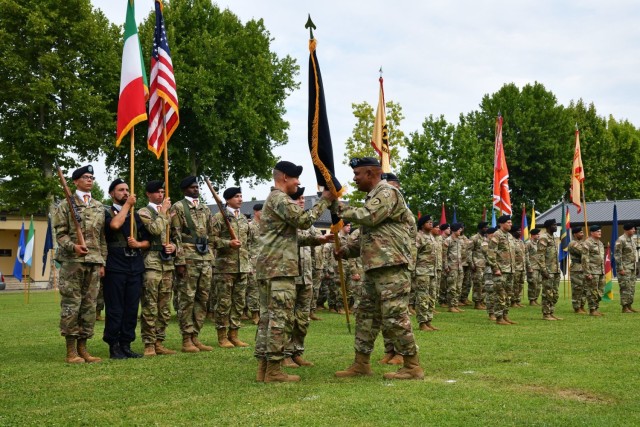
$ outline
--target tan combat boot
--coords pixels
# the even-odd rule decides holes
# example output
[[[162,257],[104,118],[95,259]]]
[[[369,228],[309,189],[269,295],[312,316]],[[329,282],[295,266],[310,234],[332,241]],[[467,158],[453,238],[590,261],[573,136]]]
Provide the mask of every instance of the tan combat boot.
[[[432,331],[436,331],[440,330],[440,329],[436,327],[431,324],[431,321],[427,321],[426,323],[427,327],[431,329]]]
[[[149,343],[147,344],[146,345],[145,343],[143,356],[146,357],[152,357],[156,356],[155,344]]]
[[[306,360],[300,355],[297,355],[292,358],[293,362],[300,366],[305,366],[310,367],[315,365],[313,363]]]
[[[426,322],[422,323],[420,323],[419,328],[419,330],[424,331],[432,331],[431,327],[430,329]]]
[[[356,376],[369,376],[374,374],[371,369],[370,360],[370,355],[362,353],[356,352],[355,356],[355,360],[353,364],[345,370],[336,372],[335,376],[339,378],[353,377]]]
[[[87,363],[96,363],[101,361],[102,359],[98,357],[95,357],[89,354],[89,353],[86,346],[87,340],[86,338],[84,339],[78,339],[77,344],[77,352],[80,357]]]
[[[66,363],[71,363],[75,364],[80,363],[85,363],[85,360],[77,354],[76,347],[76,339],[72,337],[65,337],[66,341],[66,349],[67,353],[65,359]]]
[[[628,307],[631,311],[633,313],[637,313],[640,311],[635,309],[634,309],[630,303],[628,306]]]
[[[512,321],[508,316],[508,314],[506,314],[503,316],[503,320],[507,322],[512,325],[515,324],[517,324],[517,322]]]
[[[388,364],[388,363],[395,355],[394,351],[389,353],[385,353],[384,357],[377,363],[381,364]]]
[[[282,360],[282,366],[286,368],[294,368],[294,369],[299,367],[299,365],[294,362],[291,357],[286,357],[286,358]]]
[[[265,383],[276,382],[296,382],[300,381],[300,377],[296,375],[289,375],[282,371],[281,365],[280,361],[267,361],[266,372],[265,371],[264,381]]]
[[[560,321],[564,319],[559,317],[558,318],[555,314],[551,314],[552,317],[558,321]]]
[[[633,313],[633,312],[629,307],[628,305],[624,305],[622,309],[622,313]]]
[[[403,356],[400,354],[396,353],[393,357],[388,363],[388,364],[393,365],[401,365],[404,363]]]
[[[238,338],[238,329],[230,329],[228,333],[228,339],[232,344],[233,346],[238,347],[249,347],[249,344],[246,343],[242,341]]]
[[[496,316],[496,324],[501,325],[510,325],[512,324],[505,320],[503,316]]]
[[[266,371],[267,365],[267,361],[264,359],[259,359],[256,377],[256,381],[259,382],[264,382]]]
[[[410,380],[408,379],[420,380],[424,379],[424,372],[419,363],[419,359],[417,354],[415,355],[410,355],[404,356],[404,366],[396,372],[392,372],[386,373],[382,376],[386,379],[395,379]]]
[[[547,315],[543,315],[543,320],[550,321],[555,321],[558,319],[555,319],[552,315],[548,314]]]
[[[590,316],[598,317],[602,317],[604,315],[601,313],[596,309],[590,309]]]
[[[260,316],[258,311],[254,311],[253,313],[252,311],[252,317],[251,319],[253,324],[256,325],[259,323]]]
[[[218,343],[219,347],[224,348],[234,348],[235,346],[231,343],[227,337],[225,328],[220,328],[222,329],[217,329]]]
[[[201,351],[212,351],[214,347],[208,346],[199,341],[197,335],[193,334],[192,337],[192,341],[193,345],[199,349]]]
[[[315,311],[312,311],[310,314],[310,320],[318,321],[322,320],[321,318],[316,315]]]
[[[155,353],[158,355],[169,355],[176,354],[176,351],[174,351],[163,346],[163,342],[160,340],[156,340],[155,345]]]
[[[194,344],[192,340],[192,338],[190,334],[185,334],[183,337],[182,352],[192,353],[196,353],[200,351]]]

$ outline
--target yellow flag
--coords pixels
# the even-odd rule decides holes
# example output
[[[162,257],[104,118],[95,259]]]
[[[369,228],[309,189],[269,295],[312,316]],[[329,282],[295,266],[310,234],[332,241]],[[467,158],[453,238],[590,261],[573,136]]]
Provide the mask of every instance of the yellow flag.
[[[373,147],[380,157],[382,169],[383,173],[391,172],[390,165],[390,156],[388,134],[388,130],[386,122],[386,112],[383,85],[383,79],[381,76],[379,79],[380,84],[379,99],[376,115],[374,123],[373,136],[371,142]]]

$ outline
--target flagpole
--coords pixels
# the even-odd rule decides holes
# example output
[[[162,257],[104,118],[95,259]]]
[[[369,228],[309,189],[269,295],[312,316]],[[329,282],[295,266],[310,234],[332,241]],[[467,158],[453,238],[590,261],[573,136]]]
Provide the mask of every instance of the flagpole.
[[[22,280],[24,296],[24,300],[25,304],[28,304],[28,300],[27,287],[25,280],[25,271],[24,262],[21,261]]]
[[[134,149],[134,127],[132,127],[130,131],[130,191],[130,195],[135,195],[134,178],[135,173],[134,168],[134,156],[135,158]],[[130,237],[135,238],[134,233],[134,224],[135,220],[134,215],[135,208],[133,205],[131,208],[130,231]]]
[[[29,277],[27,277],[27,304],[29,304],[30,296],[30,281]],[[31,276],[30,275],[30,266],[27,270],[28,272],[27,276]]]
[[[169,192],[168,153],[168,143],[166,129],[166,115],[164,114],[165,108],[165,101],[162,97],[161,104],[163,124],[163,129],[164,145],[163,149],[164,167],[165,193],[165,199],[169,199]],[[170,240],[170,220],[167,224],[166,229],[165,244],[168,244]]]

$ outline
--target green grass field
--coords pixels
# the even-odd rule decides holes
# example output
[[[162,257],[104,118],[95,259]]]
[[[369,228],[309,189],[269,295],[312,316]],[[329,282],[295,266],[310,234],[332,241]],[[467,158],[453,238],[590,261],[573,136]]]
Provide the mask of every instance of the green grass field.
[[[484,312],[469,309],[463,314],[440,313],[433,323],[443,329],[438,332],[416,332],[426,376],[425,381],[386,381],[381,374],[396,368],[373,363],[374,377],[337,380],[332,373],[349,365],[353,358],[353,336],[348,334],[342,316],[321,312],[322,321],[312,322],[305,356],[317,366],[296,370],[303,380],[296,384],[264,384],[255,382],[256,363],[252,356],[253,348],[224,350],[217,348],[212,352],[120,361],[106,360],[99,364],[73,365],[64,364],[64,341],[58,332],[59,307],[54,292],[33,292],[27,306],[21,293],[0,293],[0,425],[233,425],[358,426],[479,425],[640,426],[638,354],[640,314],[621,314],[618,300],[602,304],[603,319],[573,314],[569,300],[561,297],[556,314],[566,320],[559,322],[542,322],[539,306],[514,309],[509,316],[520,324],[513,326],[498,326],[488,321]],[[101,341],[103,323],[97,322],[96,337],[88,343],[91,353],[107,359],[109,347]],[[177,324],[172,318],[167,346],[178,350],[180,341]],[[215,328],[209,322],[200,336],[203,342],[214,345]],[[254,345],[255,326],[246,324],[239,337]],[[372,360],[376,361],[383,355],[380,336]],[[142,351],[139,337],[132,348]]]

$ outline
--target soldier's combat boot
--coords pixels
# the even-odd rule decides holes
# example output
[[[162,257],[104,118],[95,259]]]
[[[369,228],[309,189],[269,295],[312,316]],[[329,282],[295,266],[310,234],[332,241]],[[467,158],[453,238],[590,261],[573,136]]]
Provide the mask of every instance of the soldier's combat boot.
[[[163,346],[163,342],[160,340],[156,340],[155,345],[155,353],[158,355],[169,355],[176,354],[176,351],[167,348]]]
[[[496,321],[497,319],[495,315],[494,314],[490,314],[489,316],[489,320],[492,321]]]
[[[201,351],[212,351],[213,347],[206,345],[199,341],[199,340],[195,334],[193,334],[192,337],[192,341],[193,345],[199,349]]]
[[[393,365],[401,365],[404,363],[403,356],[400,354],[396,353],[393,357],[388,363],[388,364]]]
[[[264,359],[259,359],[256,377],[256,381],[259,382],[264,382],[266,371],[267,365],[267,361]]]
[[[305,366],[310,367],[315,365],[313,363],[306,360],[300,355],[297,355],[292,358],[292,359],[297,365],[301,366]]]
[[[510,325],[512,324],[505,320],[503,316],[496,316],[496,324],[501,325]]]
[[[562,318],[561,318],[555,315],[556,314],[551,314],[551,316],[557,320],[558,321],[560,321],[564,319]]]
[[[377,363],[381,364],[388,364],[388,363],[395,355],[394,351],[389,353],[385,353],[384,357]]]
[[[321,318],[316,315],[315,311],[312,311],[310,314],[310,320],[318,321],[322,320]]]
[[[144,349],[143,356],[146,357],[152,357],[156,356],[156,354],[155,345],[151,343],[147,344],[145,344]]]
[[[624,305],[622,309],[622,313],[633,313],[633,312],[629,307],[628,305]]]
[[[72,337],[65,337],[66,341],[66,357],[65,359],[66,363],[71,363],[75,364],[80,363],[85,363],[85,360],[79,356],[76,350],[76,339]]]
[[[247,347],[250,345],[238,339],[238,329],[230,329],[228,335],[228,340],[236,347]]]
[[[431,329],[432,331],[436,331],[440,330],[440,329],[436,327],[431,324],[431,321],[427,321],[426,323],[427,327]]]
[[[86,344],[88,339],[84,338],[85,339],[78,339],[77,344],[77,354],[87,363],[96,363],[101,361],[101,358],[92,356],[87,350]]]
[[[115,342],[117,343],[111,344],[109,346],[110,359],[119,360],[127,359],[127,357],[123,352],[119,343]]]
[[[294,369],[299,367],[299,365],[294,362],[291,357],[286,357],[286,358],[282,360],[282,366],[288,368],[294,368]]]
[[[419,363],[419,359],[417,354],[413,355],[404,356],[404,363],[403,367],[396,372],[392,372],[386,373],[382,376],[386,379],[419,380],[424,379],[424,372]]]
[[[343,378],[357,376],[369,376],[374,374],[371,369],[370,360],[370,355],[362,353],[356,352],[355,356],[355,360],[353,364],[345,370],[336,372],[335,376],[339,378]]]
[[[601,317],[604,315],[601,313],[596,309],[590,309],[590,311],[589,315],[592,316],[597,317]]]
[[[424,323],[420,323],[419,328],[419,330],[424,331],[432,331],[431,327],[430,329],[426,322],[422,322]]]
[[[260,317],[259,312],[260,311],[253,311],[252,313],[252,317],[251,319],[254,325],[257,325],[259,322]]]
[[[587,314],[587,312],[582,305],[581,307],[580,307],[578,312],[581,314]]]
[[[233,348],[235,347],[233,343],[231,343],[227,337],[226,332],[226,328],[219,328],[221,329],[217,329],[218,343],[219,347],[224,348]]]
[[[200,351],[194,344],[192,340],[191,334],[185,334],[183,337],[182,349],[181,350],[182,352],[191,353],[196,353]]]
[[[557,319],[552,316],[553,315],[547,314],[545,315],[543,315],[543,320],[550,321],[556,321]]]
[[[517,322],[512,321],[508,316],[508,314],[506,314],[503,316],[503,320],[507,322],[512,325],[515,324],[517,324]]]
[[[267,361],[266,372],[265,371],[264,381],[265,383],[276,382],[296,382],[300,381],[300,377],[296,375],[289,375],[282,371],[281,365],[280,361]]]
[[[104,319],[101,314],[101,310],[97,310],[96,315],[96,321],[104,321]]]
[[[634,309],[630,303],[628,306],[628,308],[632,311],[630,312],[637,313],[640,311],[635,309]]]

